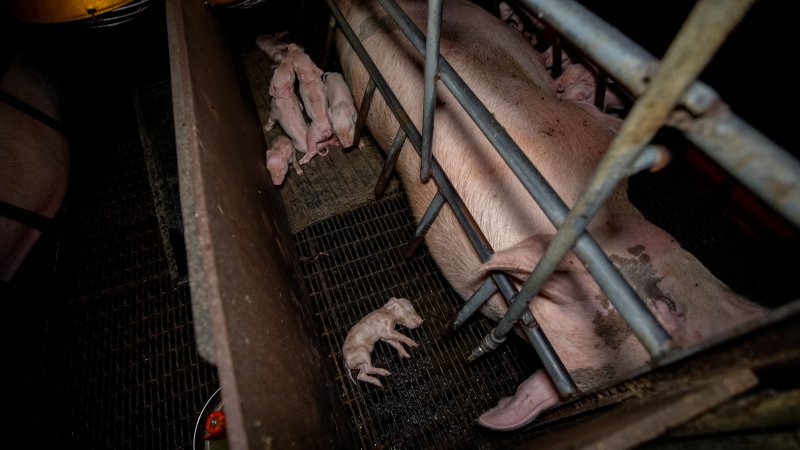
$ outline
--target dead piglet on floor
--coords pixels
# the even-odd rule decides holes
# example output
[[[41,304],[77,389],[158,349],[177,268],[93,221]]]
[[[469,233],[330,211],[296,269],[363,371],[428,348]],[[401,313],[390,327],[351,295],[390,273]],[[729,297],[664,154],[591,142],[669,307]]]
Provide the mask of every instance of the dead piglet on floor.
[[[328,105],[327,114],[333,129],[334,133],[344,149],[352,146],[355,132],[355,127],[357,119],[357,113],[351,93],[342,75],[336,72],[327,72],[322,76],[326,87]]]
[[[395,348],[401,357],[410,358],[410,354],[404,349],[403,344],[413,347],[419,346],[414,340],[393,329],[397,323],[411,329],[417,328],[423,323],[423,319],[416,313],[410,301],[404,298],[398,298],[392,297],[384,306],[368,314],[352,327],[346,338],[342,349],[344,361],[348,370],[348,374],[353,382],[351,370],[359,369],[357,379],[381,387],[381,382],[371,375],[389,376],[390,372],[385,369],[372,366],[370,354],[378,340],[385,342]]]
[[[288,171],[289,163],[292,164],[297,174],[301,175],[303,172],[295,157],[295,150],[289,138],[283,135],[279,135],[272,143],[266,153],[266,165],[274,185],[281,185],[283,182]]]
[[[307,163],[318,153],[324,157],[327,153],[326,145],[338,145],[338,141],[334,136],[332,127],[327,115],[327,99],[325,87],[321,77],[323,73],[313,62],[300,46],[293,44],[288,44],[288,50],[293,62],[293,66],[298,78],[300,95],[311,122],[306,137],[306,145],[308,152],[300,161],[301,165]]]
[[[287,56],[275,69],[270,84],[269,93],[272,98],[270,117],[264,127],[266,132],[271,130],[277,120],[286,134],[291,138],[294,148],[304,153],[308,152],[306,144],[306,136],[308,132],[308,127],[303,116],[302,107],[294,91],[295,75],[291,57]]]

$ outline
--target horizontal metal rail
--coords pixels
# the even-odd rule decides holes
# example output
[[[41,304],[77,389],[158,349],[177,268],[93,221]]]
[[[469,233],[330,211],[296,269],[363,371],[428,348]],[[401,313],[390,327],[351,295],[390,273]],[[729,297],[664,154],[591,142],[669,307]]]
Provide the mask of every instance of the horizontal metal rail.
[[[800,162],[779,146],[732,113],[710,87],[696,80],[683,94],[680,104],[692,114],[676,111],[669,123],[684,132],[686,137],[795,226],[800,227]],[[659,60],[575,0],[517,0],[536,17],[553,29],[562,37],[637,98],[644,93],[659,65]]]
[[[557,229],[567,217],[568,209],[566,205],[505,130],[444,58],[439,56],[439,73],[442,81],[498,152]],[[584,231],[578,239],[574,251],[583,262],[598,284],[637,337],[652,356],[659,357],[669,349],[671,340],[667,333],[592,237]],[[419,29],[392,0],[378,0],[419,52],[425,54],[425,38]],[[493,349],[489,345],[485,350]]]
[[[410,142],[417,152],[421,154],[421,135],[357,37],[337,6],[333,4],[333,0],[325,0],[339,25],[341,30],[356,53],[389,107],[395,116]],[[437,185],[482,261],[487,261],[493,252],[490,245],[453,186],[434,157],[431,163],[432,175]],[[541,359],[544,366],[562,396],[568,397],[576,393],[577,389],[569,374],[530,312],[523,313],[522,329]],[[491,277],[500,292],[509,302],[516,295],[517,290],[507,276],[495,272]]]

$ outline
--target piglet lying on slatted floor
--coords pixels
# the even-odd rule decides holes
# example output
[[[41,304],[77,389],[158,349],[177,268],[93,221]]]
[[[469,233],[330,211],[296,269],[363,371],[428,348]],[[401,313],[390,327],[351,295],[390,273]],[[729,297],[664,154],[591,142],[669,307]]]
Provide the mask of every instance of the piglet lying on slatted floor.
[[[397,323],[411,329],[417,328],[423,323],[423,319],[416,313],[409,299],[392,297],[384,306],[368,314],[349,330],[342,349],[344,361],[351,379],[354,383],[351,370],[359,369],[358,380],[370,383],[379,386],[383,386],[379,380],[371,375],[389,376],[390,372],[385,369],[372,366],[370,354],[378,340],[388,343],[397,350],[401,357],[410,358],[410,355],[403,346],[403,343],[411,347],[419,346],[414,340],[402,334],[394,328]]]

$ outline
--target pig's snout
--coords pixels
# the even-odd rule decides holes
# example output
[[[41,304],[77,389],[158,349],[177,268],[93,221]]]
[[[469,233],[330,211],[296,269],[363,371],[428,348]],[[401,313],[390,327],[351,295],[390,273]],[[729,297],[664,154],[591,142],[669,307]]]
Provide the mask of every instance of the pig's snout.
[[[352,146],[353,145],[353,141],[352,137],[351,137],[344,135],[340,136],[340,141],[343,147],[344,148],[348,148]]]
[[[407,328],[412,329],[416,328],[421,326],[424,321],[420,316],[416,315],[412,315],[407,317],[402,317],[398,322]]]

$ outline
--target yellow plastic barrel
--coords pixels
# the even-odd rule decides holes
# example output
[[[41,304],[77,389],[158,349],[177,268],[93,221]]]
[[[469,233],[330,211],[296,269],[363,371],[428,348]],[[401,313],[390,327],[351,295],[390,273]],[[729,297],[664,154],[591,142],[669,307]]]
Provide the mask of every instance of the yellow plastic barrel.
[[[132,2],[134,0],[38,0],[34,1],[28,0],[5,0],[5,12],[8,16],[24,22],[37,23],[59,23],[91,18]]]

